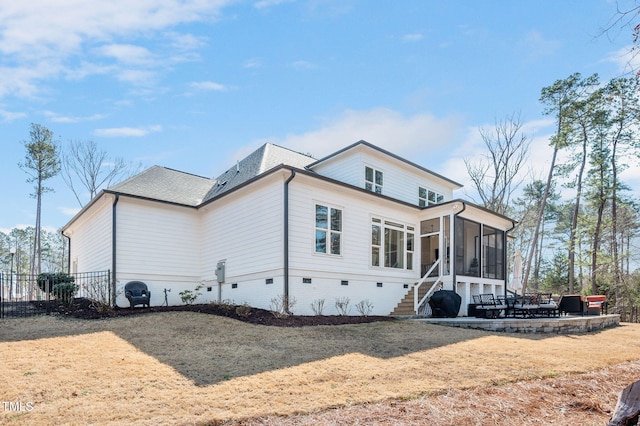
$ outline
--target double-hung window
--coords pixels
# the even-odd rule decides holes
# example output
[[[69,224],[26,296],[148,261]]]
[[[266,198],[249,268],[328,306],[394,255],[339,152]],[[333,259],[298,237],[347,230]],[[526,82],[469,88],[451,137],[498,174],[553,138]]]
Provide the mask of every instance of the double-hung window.
[[[315,209],[315,252],[319,253],[335,255],[340,255],[342,251],[341,249],[342,243],[342,210],[324,205],[316,204]]]
[[[383,172],[367,166],[365,168],[365,189],[374,192],[378,194],[382,194],[383,182]]]
[[[371,265],[375,267],[381,267],[413,270],[414,240],[415,231],[413,227],[377,218],[372,218],[371,237]]]
[[[442,203],[444,200],[444,195],[428,189],[419,186],[418,196],[419,202],[419,207],[424,207]]]

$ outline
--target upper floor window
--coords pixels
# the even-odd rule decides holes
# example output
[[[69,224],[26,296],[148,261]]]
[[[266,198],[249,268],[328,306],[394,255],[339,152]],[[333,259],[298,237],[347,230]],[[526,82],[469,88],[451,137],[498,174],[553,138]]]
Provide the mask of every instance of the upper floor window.
[[[365,169],[365,189],[372,191],[378,194],[382,194],[383,180],[383,172],[372,168],[367,166]]]
[[[441,203],[444,201],[444,195],[428,189],[419,186],[419,192],[418,196],[419,200],[419,206],[424,207],[433,205]]]
[[[336,255],[341,255],[342,227],[342,210],[318,204],[315,207],[315,252]]]

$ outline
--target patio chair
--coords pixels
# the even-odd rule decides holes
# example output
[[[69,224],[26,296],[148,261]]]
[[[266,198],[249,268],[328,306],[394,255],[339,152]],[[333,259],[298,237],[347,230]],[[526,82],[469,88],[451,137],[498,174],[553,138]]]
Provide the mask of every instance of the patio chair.
[[[150,306],[150,296],[151,294],[147,286],[144,282],[138,281],[129,281],[125,286],[125,297],[129,300],[130,308],[134,308],[137,305],[142,305],[148,307]]]
[[[558,304],[553,300],[551,293],[539,293],[539,311],[542,316],[551,317],[555,317],[560,315]]]
[[[518,299],[514,304],[514,317],[517,316],[523,318],[532,318],[538,316],[540,313],[540,298],[538,293],[527,293],[523,297]]]
[[[586,309],[586,303],[581,295],[563,295],[560,300],[559,305],[559,311],[561,316],[569,314],[575,315],[579,315],[584,316]]]

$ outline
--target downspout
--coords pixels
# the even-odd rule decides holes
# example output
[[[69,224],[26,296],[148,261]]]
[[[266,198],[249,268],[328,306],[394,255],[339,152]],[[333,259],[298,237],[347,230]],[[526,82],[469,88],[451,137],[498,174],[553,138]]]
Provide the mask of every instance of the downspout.
[[[292,314],[289,310],[289,185],[297,173],[292,168],[291,175],[285,182],[284,189],[284,245],[283,249],[284,261],[284,284],[283,295],[284,309],[287,314]]]
[[[457,228],[458,226],[456,218],[457,216],[466,210],[466,205],[464,201],[459,201],[462,205],[462,209],[458,212],[453,214],[453,243],[454,241],[453,248],[454,254],[456,249],[457,240]],[[457,265],[455,261],[456,256],[454,255],[454,267],[452,269],[453,287],[453,291],[457,293],[456,291],[457,287]]]
[[[116,221],[117,217],[116,212],[116,207],[118,203],[119,199],[119,194],[116,192],[114,201],[112,207],[112,281],[111,302],[112,306],[116,307],[116,273],[117,269],[116,254],[116,241],[117,243],[116,234]]]

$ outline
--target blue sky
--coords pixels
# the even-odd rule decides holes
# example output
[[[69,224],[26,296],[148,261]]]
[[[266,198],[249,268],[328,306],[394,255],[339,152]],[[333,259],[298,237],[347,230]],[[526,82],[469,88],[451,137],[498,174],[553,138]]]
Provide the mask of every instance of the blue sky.
[[[628,71],[631,28],[618,29],[605,36],[598,36],[616,12],[616,2],[608,0],[471,1],[379,0],[116,0],[87,2],[82,0],[0,2],[0,103],[2,208],[0,230],[35,224],[35,203],[25,174],[17,165],[24,157],[31,122],[49,127],[63,146],[71,140],[92,140],[112,155],[149,166],[156,164],[212,178],[266,141],[321,157],[362,138],[469,186],[463,159],[482,155],[478,128],[492,128],[495,120],[520,111],[533,141],[531,163],[541,174],[548,156],[547,143],[552,127],[538,100],[542,88],[577,71],[586,76],[598,72],[603,82]],[[56,192],[44,195],[42,225],[51,229],[62,227],[80,207],[60,177],[47,182]],[[625,179],[633,186],[640,183],[637,167],[626,172]]]

